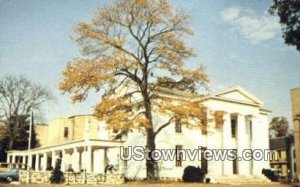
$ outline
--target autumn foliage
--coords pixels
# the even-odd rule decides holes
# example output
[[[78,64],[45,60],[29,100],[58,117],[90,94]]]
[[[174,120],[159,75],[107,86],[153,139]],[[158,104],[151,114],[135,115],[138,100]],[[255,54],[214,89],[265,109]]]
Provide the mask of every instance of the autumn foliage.
[[[207,86],[208,80],[203,65],[199,64],[196,68],[190,68],[186,62],[188,58],[195,56],[193,50],[189,48],[184,40],[186,36],[194,34],[188,26],[190,19],[182,10],[175,11],[167,0],[119,0],[98,11],[90,21],[79,23],[75,29],[76,35],[74,39],[81,47],[83,56],[70,62],[62,73],[63,77],[59,87],[63,92],[72,94],[72,101],[77,102],[84,101],[91,90],[104,92],[101,102],[95,107],[95,115],[101,120],[105,121],[111,129],[126,130],[136,128],[144,131],[147,136],[147,147],[151,150],[155,150],[155,137],[162,129],[174,122],[177,117],[200,127],[206,115],[205,108],[201,104],[201,100],[196,93],[199,88]],[[175,90],[188,91],[188,97],[172,97],[162,93],[161,88],[167,88]],[[150,160],[147,164],[147,179],[154,179],[154,160]],[[160,124],[154,124],[152,116],[158,113],[170,118]]]

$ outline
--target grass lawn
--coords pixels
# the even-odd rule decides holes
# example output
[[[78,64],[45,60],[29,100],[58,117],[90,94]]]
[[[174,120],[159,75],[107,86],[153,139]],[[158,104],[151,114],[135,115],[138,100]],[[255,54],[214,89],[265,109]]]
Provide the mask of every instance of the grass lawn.
[[[61,185],[41,184],[0,184],[1,187],[14,187],[18,186],[31,187],[49,187],[68,186],[74,187],[91,186],[110,186],[129,187],[133,186],[140,187],[151,187],[176,186],[185,187],[183,186],[197,187],[195,186],[208,187],[230,186],[237,187],[256,187],[260,186],[267,187],[287,187],[291,185],[286,185],[278,183],[258,184],[239,184],[241,185],[236,184],[232,185],[224,184],[209,184],[193,183],[173,182],[158,182],[152,183],[140,181],[137,182],[129,182],[124,184],[118,185],[110,185],[106,184],[94,185]]]

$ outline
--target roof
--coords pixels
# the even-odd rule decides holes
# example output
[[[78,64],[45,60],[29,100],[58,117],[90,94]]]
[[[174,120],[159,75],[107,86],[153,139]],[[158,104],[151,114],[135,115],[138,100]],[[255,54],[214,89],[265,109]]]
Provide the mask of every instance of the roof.
[[[269,139],[270,147],[271,150],[286,149],[288,149],[288,141],[286,137],[279,137],[277,138],[271,138]]]
[[[92,114],[76,114],[78,115],[74,115],[67,117],[70,119],[71,118],[83,116],[95,116]]]
[[[43,152],[47,152],[59,149],[68,149],[78,147],[82,147],[86,146],[87,142],[92,146],[94,147],[103,148],[114,148],[119,147],[123,145],[124,141],[120,140],[116,140],[90,139],[80,139],[82,140],[77,140],[66,142],[60,144],[52,145],[44,147],[40,147],[32,149],[31,150],[31,154]],[[28,150],[10,150],[6,152],[9,154],[18,153],[20,154],[23,153],[24,155],[28,154]]]
[[[291,91],[298,90],[300,90],[300,87],[295,87],[297,88],[292,88]]]
[[[210,95],[201,95],[185,91],[182,91],[174,89],[170,89],[161,87],[157,88],[157,92],[163,96],[172,98],[177,99],[186,99],[201,100],[205,100],[212,99],[219,100],[236,103],[259,107],[260,112],[265,114],[269,114],[271,111],[267,109],[262,107],[264,102],[243,88],[239,86],[235,86],[224,90],[219,92],[208,94]],[[95,116],[92,114],[78,114],[80,115],[75,115],[67,117],[70,119],[79,116]],[[63,119],[67,119],[65,118],[60,118]]]
[[[211,94],[212,97],[221,97],[234,100],[239,100],[239,99],[247,101],[247,100],[259,105],[263,105],[263,101],[258,98],[249,92],[247,91],[243,88],[239,86],[235,86],[227,89],[220,92],[214,93],[216,94]],[[241,94],[240,98],[234,98],[233,95],[234,97],[233,93],[237,93]],[[243,97],[245,98],[242,98]]]
[[[179,97],[192,98],[199,97],[200,95],[195,94],[191,92],[178,90],[177,89],[173,89],[161,87],[157,87],[156,90],[157,93],[160,94],[165,94],[170,96],[170,95]]]
[[[253,106],[258,107],[260,111],[261,112],[265,114],[269,114],[271,111],[267,109],[262,107],[264,103],[262,103],[264,102],[243,88],[239,86],[235,86],[216,93],[212,93],[204,97],[204,98],[199,96],[198,99],[202,99],[207,100],[211,99],[215,100],[219,100],[227,102],[231,102],[241,104]]]

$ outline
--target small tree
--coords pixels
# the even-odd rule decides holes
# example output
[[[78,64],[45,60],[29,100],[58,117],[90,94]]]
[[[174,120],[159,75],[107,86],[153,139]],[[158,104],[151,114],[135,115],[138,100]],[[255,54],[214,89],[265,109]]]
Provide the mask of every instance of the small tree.
[[[14,129],[17,133],[15,136],[15,138],[13,146],[11,149],[22,150],[24,150],[28,148],[28,141],[30,125],[30,120],[33,120],[29,115],[23,116],[24,115],[16,117],[17,116],[12,116],[10,121],[11,121],[12,124],[14,124]],[[31,148],[35,148],[39,146],[39,140],[37,139],[34,126],[33,127],[31,130],[32,137],[31,138],[31,143],[30,141]]]
[[[286,118],[284,117],[275,117],[271,120],[270,124],[270,128],[269,129],[274,131],[276,137],[284,137],[288,135],[288,122]]]
[[[56,161],[54,171],[53,169],[52,174],[50,178],[50,182],[53,183],[57,183],[55,184],[62,183],[64,179],[63,171],[62,173],[61,169],[61,158],[58,158]]]
[[[162,87],[167,87],[160,80],[168,80],[176,78],[181,81],[170,80],[178,85],[177,87],[187,91],[187,85],[200,88],[208,82],[208,78],[202,65],[190,69],[184,61],[190,57],[194,56],[193,50],[186,45],[184,37],[193,33],[188,26],[189,18],[182,10],[174,11],[167,0],[118,0],[98,12],[91,21],[78,24],[76,31],[76,41],[82,46],[83,58],[79,58],[68,64],[63,73],[63,80],[59,86],[62,91],[73,94],[72,98],[73,102],[85,100],[90,90],[103,91],[104,95],[101,102],[95,109],[95,115],[101,120],[105,120],[111,129],[126,130],[136,128],[143,130],[146,135],[146,145],[150,152],[156,149],[155,138],[160,132],[177,118],[184,118],[189,122],[192,117],[200,128],[201,122],[205,116],[204,109],[201,105],[201,101],[196,94],[174,100],[159,94]],[[146,160],[147,179],[155,179],[155,160],[150,156],[150,160]],[[153,110],[170,118],[159,124],[154,123]],[[115,91],[124,88],[121,93]]]
[[[24,142],[28,141],[26,136],[23,134],[26,133],[26,127],[28,127],[28,120],[32,110],[38,111],[43,103],[48,100],[52,98],[52,97],[49,91],[41,86],[35,84],[31,82],[26,78],[22,76],[18,77],[8,75],[0,78],[0,120],[4,121],[7,128],[7,137],[9,142],[7,147],[10,151],[16,145],[15,142],[19,141],[24,143]]]

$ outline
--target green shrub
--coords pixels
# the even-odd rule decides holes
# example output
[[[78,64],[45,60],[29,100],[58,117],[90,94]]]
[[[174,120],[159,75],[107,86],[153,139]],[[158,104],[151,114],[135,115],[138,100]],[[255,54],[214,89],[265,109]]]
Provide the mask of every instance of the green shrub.
[[[53,183],[59,184],[60,183],[64,182],[64,176],[62,171],[61,170],[61,160],[59,157],[56,161],[55,167],[50,178],[50,182]]]

